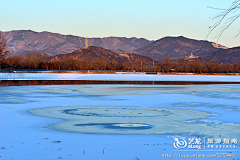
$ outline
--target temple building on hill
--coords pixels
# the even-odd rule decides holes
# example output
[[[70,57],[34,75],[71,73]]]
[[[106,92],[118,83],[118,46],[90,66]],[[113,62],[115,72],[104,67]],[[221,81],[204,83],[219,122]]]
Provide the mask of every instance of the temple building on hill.
[[[192,59],[200,57],[198,56],[194,56],[192,52],[190,56],[185,56],[185,59]]]

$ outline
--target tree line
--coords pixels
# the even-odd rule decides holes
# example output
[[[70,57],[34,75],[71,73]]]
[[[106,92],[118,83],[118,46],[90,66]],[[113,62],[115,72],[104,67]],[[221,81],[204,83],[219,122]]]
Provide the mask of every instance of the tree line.
[[[228,64],[223,64],[218,61],[199,61],[201,60],[191,61],[183,59],[179,59],[175,61],[167,57],[164,58],[159,61],[150,62],[142,58],[139,58],[134,61],[130,62],[131,61],[125,61],[120,64],[116,60],[108,61],[104,57],[100,57],[95,59],[91,59],[87,57],[83,57],[78,59],[66,58],[58,60],[56,59],[50,61],[48,56],[46,52],[28,51],[21,55],[5,56],[1,57],[0,63],[2,69],[6,68],[15,69],[33,69],[56,70],[60,71],[65,70],[97,70],[95,71],[109,70],[114,71],[112,70],[137,71],[157,71],[165,73],[173,72],[190,73],[236,73],[240,73],[240,63],[231,64],[227,63]]]

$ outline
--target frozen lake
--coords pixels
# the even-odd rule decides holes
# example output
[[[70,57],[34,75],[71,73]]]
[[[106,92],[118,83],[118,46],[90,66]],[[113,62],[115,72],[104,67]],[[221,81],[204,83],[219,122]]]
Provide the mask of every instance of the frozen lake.
[[[121,80],[142,81],[201,81],[230,82],[240,82],[240,76],[238,75],[157,75],[135,74],[83,74],[63,73],[0,73],[0,80],[116,80],[121,81]]]
[[[7,160],[40,160],[44,159],[49,160],[59,159],[76,160],[97,160],[126,160],[154,160],[171,159],[185,159],[190,155],[189,159],[218,159],[222,156],[227,156],[221,159],[231,160],[240,158],[239,150],[240,132],[240,85],[236,84],[226,85],[54,85],[14,86],[0,87],[0,137],[0,159]],[[240,82],[239,76],[206,76],[184,75],[122,75],[60,74],[45,73],[37,74],[10,74],[0,73],[0,80],[12,79],[37,80],[59,80],[63,79],[72,80],[115,80],[164,81],[213,81]]]

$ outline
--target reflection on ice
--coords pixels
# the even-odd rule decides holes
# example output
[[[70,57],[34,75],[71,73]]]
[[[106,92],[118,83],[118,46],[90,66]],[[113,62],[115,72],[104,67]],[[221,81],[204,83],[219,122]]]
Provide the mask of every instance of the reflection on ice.
[[[217,121],[213,121],[201,120],[212,115],[206,112],[197,111],[193,110],[177,109],[156,108],[134,107],[114,107],[108,106],[104,107],[96,106],[78,106],[74,107],[59,107],[39,109],[29,111],[33,114],[41,116],[58,118],[66,120],[60,123],[50,124],[47,128],[56,130],[65,131],[87,133],[110,134],[172,134],[190,136],[210,136],[215,138],[223,136],[224,137],[228,136],[232,138],[236,137],[240,138],[239,136],[240,130],[240,124],[228,123],[218,123]]]
[[[220,105],[208,103],[177,103],[173,104],[170,104],[165,106],[178,107],[191,107],[195,109],[197,108],[195,107],[202,107],[200,108],[207,107],[212,108],[225,109],[234,111],[238,111],[238,112],[240,111],[240,107],[228,105]]]
[[[52,108],[38,109],[30,111],[33,114],[42,116],[58,118],[65,119],[66,121],[56,124],[52,124],[49,128],[58,130],[78,132],[85,133],[94,133],[117,134],[155,134],[178,133],[183,133],[186,128],[189,134],[192,134],[192,130],[195,130],[196,126],[196,122],[192,124],[183,122],[190,120],[202,119],[211,115],[211,114],[203,112],[191,110],[175,109],[156,108],[134,107],[114,107],[108,106],[104,107],[96,106],[80,106],[78,107],[58,107]]]

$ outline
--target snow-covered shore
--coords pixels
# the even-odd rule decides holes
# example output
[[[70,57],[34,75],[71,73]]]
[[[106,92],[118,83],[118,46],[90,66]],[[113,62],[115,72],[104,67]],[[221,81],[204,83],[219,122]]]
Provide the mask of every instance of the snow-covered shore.
[[[240,82],[240,76],[236,75],[157,75],[135,74],[85,74],[63,73],[0,73],[0,80],[120,80],[118,81],[123,80],[144,81],[209,81],[236,82]]]

